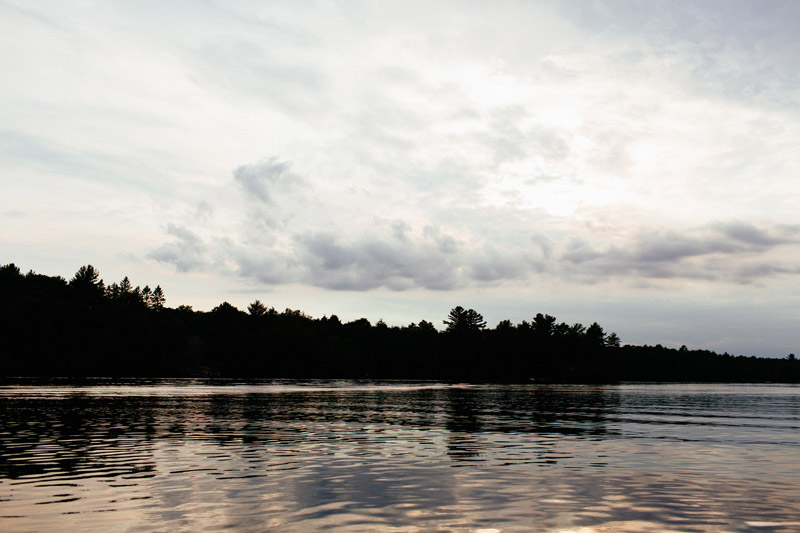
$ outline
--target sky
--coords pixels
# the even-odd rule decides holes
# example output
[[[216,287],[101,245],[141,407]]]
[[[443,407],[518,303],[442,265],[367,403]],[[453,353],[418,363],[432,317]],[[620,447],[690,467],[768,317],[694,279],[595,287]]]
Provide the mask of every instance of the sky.
[[[405,1],[39,1],[0,0],[0,263],[69,279],[81,265],[94,264],[107,284],[129,276],[134,285],[162,285],[169,306],[209,310],[225,300],[244,310],[255,298],[276,309],[297,308],[316,318],[336,314],[345,322],[363,317],[397,326],[426,319],[441,327],[450,309],[458,305],[481,312],[492,327],[505,318],[517,323],[542,312],[568,323],[596,321],[627,343],[703,348],[736,354],[784,357],[800,348],[800,1]]]

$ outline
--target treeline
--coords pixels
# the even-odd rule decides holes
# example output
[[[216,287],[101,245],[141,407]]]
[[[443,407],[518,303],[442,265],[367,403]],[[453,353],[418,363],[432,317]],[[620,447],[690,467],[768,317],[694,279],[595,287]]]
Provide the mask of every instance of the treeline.
[[[3,376],[159,376],[209,376],[299,378],[383,378],[529,382],[700,381],[752,382],[757,381],[800,382],[800,364],[793,355],[780,359],[734,356],[702,350],[671,349],[660,346],[622,346],[616,333],[606,333],[600,325],[566,324],[547,314],[537,314],[530,320],[514,324],[506,319],[491,330],[477,310],[455,307],[443,322],[444,332],[425,319],[402,327],[389,327],[381,320],[374,324],[364,318],[343,324],[336,315],[314,319],[300,311],[287,309],[281,313],[256,300],[244,312],[225,302],[208,312],[194,311],[190,306],[166,307],[162,288],[134,287],[128,278],[106,285],[91,265],[81,267],[70,280],[29,272],[25,275],[13,263],[0,267],[0,314]]]

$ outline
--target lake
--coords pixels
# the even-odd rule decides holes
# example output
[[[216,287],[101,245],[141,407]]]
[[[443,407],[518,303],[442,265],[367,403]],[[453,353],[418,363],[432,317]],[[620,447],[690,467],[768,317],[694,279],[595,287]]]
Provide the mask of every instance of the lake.
[[[194,531],[230,529],[240,531],[620,531],[800,531],[800,385],[623,384],[619,385],[457,385],[425,382],[273,381],[251,383],[195,380],[93,380],[78,383],[21,381],[0,386],[0,531]]]

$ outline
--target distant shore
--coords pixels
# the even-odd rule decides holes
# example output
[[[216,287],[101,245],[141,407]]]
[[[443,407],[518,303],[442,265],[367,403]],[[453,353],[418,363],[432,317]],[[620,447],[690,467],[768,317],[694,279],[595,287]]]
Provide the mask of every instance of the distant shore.
[[[425,319],[402,327],[391,327],[380,321],[374,324],[364,318],[344,323],[335,315],[315,319],[298,310],[277,311],[255,300],[245,313],[225,301],[209,312],[195,311],[190,306],[166,307],[162,288],[133,287],[128,277],[107,287],[91,264],[81,268],[71,280],[29,272],[23,275],[15,264],[0,266],[0,286],[3,296],[0,312],[5,346],[1,376],[56,377],[106,376],[110,377],[313,378],[430,379],[434,380],[503,383],[614,383],[623,381],[737,383],[771,382],[800,383],[800,364],[794,354],[781,358],[766,358],[656,345],[624,345],[615,333],[608,333],[596,322],[589,325],[559,323],[555,317],[540,313],[515,325],[506,319],[490,329],[478,311],[455,306],[443,322],[447,330],[441,331]]]

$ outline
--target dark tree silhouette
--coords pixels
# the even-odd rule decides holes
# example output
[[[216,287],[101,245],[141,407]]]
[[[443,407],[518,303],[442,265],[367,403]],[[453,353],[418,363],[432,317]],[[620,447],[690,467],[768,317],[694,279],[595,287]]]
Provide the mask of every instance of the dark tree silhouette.
[[[511,320],[506,319],[501,321],[500,321],[495,328],[496,331],[509,331],[513,329],[514,329],[513,322],[512,324]]]
[[[534,318],[532,322],[532,329],[537,336],[544,337],[549,337],[553,334],[556,322],[556,318],[548,314],[544,315],[542,313],[538,313]]]
[[[227,315],[228,316],[237,315],[241,313],[238,308],[226,301],[225,301],[220,304],[212,309],[210,313]]]
[[[248,313],[253,316],[262,316],[267,313],[267,309],[265,305],[261,301],[257,299],[251,303],[248,307]]]
[[[605,333],[602,327],[596,322],[594,322],[587,328],[585,333],[585,337],[590,345],[596,347],[603,346],[605,338]]]
[[[613,332],[607,336],[605,340],[605,346],[611,348],[619,348],[620,344],[620,339],[616,333]],[[685,348],[685,346],[682,347]]]
[[[586,328],[580,323],[576,323],[569,327],[568,334],[574,337],[580,337],[586,334]]]
[[[150,298],[150,304],[151,308],[158,310],[162,309],[166,301],[164,293],[159,284],[153,291]]]
[[[79,287],[82,286],[92,286],[98,288],[103,288],[103,283],[99,276],[99,272],[91,265],[87,265],[79,268],[78,270],[70,281],[70,285]]]
[[[119,289],[122,295],[127,294],[128,294],[134,291],[133,290],[132,284],[127,276],[125,276],[119,285]]]
[[[449,332],[456,332],[477,331],[486,327],[486,322],[483,318],[483,316],[472,309],[465,310],[462,306],[457,306],[451,310],[448,315],[448,319],[442,322],[447,326],[446,330]]]
[[[422,332],[429,334],[435,334],[439,332],[432,323],[427,321],[423,319],[419,323],[417,327]]]
[[[83,266],[68,283],[64,278],[29,272],[23,276],[15,264],[0,266],[0,333],[4,349],[0,351],[0,376],[208,376],[292,378],[395,378],[519,382],[708,381],[747,381],[800,382],[800,362],[793,354],[779,359],[734,356],[703,350],[673,349],[662,346],[622,346],[616,333],[606,334],[597,322],[588,327],[556,321],[554,316],[537,313],[531,323],[504,320],[488,331],[483,317],[473,309],[453,308],[444,322],[448,331],[442,334],[426,319],[402,328],[390,326],[380,320],[374,325],[364,318],[343,324],[336,315],[315,319],[298,310],[274,311],[257,300],[248,307],[249,316],[225,301],[210,312],[196,311],[187,305],[167,309],[162,287],[137,289],[127,277],[105,289],[96,268]]]
[[[102,279],[100,279],[99,272],[91,265],[87,265],[79,268],[69,283],[70,287],[74,288],[84,299],[90,298],[96,298],[102,296],[104,291],[104,284]]]

